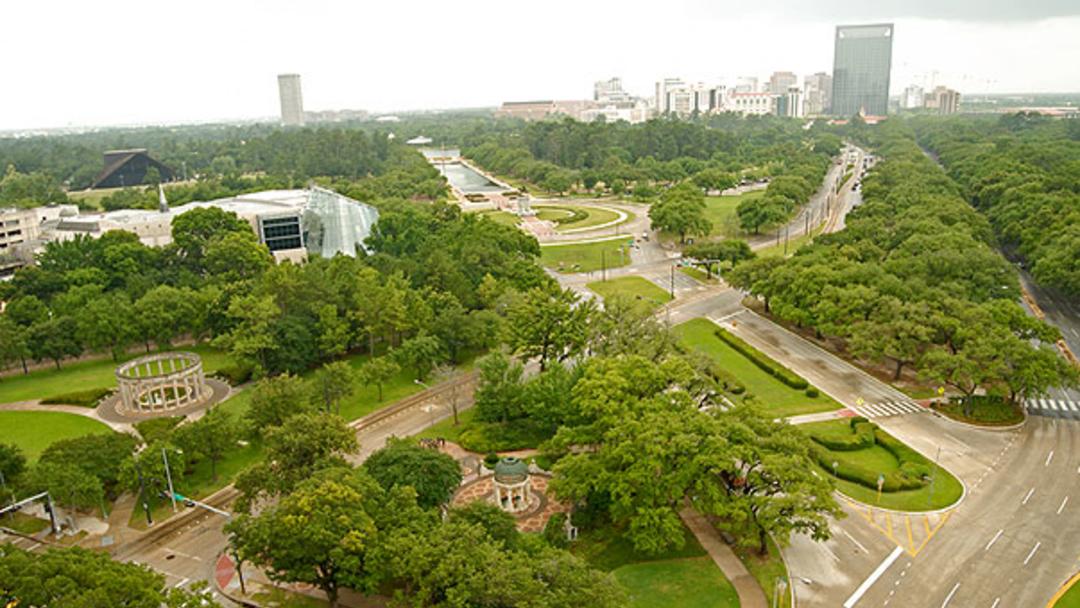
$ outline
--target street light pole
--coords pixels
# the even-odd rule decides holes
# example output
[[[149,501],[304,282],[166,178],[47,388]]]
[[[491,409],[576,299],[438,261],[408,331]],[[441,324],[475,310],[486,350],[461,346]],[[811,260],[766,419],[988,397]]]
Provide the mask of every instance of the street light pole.
[[[177,509],[174,489],[169,465],[167,457],[167,450],[164,446],[162,449],[162,453],[167,480],[171,503],[173,512],[175,513]]]
[[[670,294],[673,301],[675,298],[675,288],[674,284],[675,272],[675,266],[673,263],[671,267],[670,280]]]
[[[136,458],[136,470],[138,478],[140,491],[140,495],[148,526],[152,526],[153,522],[148,504],[146,498],[144,479],[141,471],[141,467],[138,463]]]

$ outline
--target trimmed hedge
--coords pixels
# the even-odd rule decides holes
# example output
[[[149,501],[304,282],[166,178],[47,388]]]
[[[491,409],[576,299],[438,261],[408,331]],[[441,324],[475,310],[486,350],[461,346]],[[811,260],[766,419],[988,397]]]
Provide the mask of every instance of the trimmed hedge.
[[[496,423],[470,422],[457,438],[460,446],[469,451],[480,453],[511,451],[536,447],[551,437],[553,433],[527,420],[514,420],[506,424]]]
[[[62,394],[47,398],[42,400],[41,403],[47,405],[72,405],[90,408],[96,407],[97,403],[102,399],[112,394],[113,389],[109,388],[96,388]]]
[[[809,383],[804,379],[759,351],[744,341],[722,328],[718,328],[714,331],[717,337],[748,359],[761,369],[776,378],[781,382],[790,387],[797,390],[803,390],[809,388]]]
[[[841,478],[876,491],[879,473],[848,461],[844,457],[829,453],[827,449],[836,452],[855,451],[878,445],[897,458],[900,468],[884,475],[882,492],[893,492],[918,489],[926,485],[925,478],[930,475],[931,467],[922,455],[894,438],[863,418],[852,419],[853,440],[850,442],[810,435],[811,439],[820,445],[812,450],[815,459],[821,467]],[[859,443],[862,447],[849,447]],[[833,468],[833,461],[837,462],[837,468]],[[869,436],[869,443],[865,442]]]
[[[232,386],[237,386],[247,382],[251,379],[253,372],[252,368],[248,366],[238,365],[231,365],[222,367],[215,371],[212,375],[218,377]]]
[[[812,441],[830,450],[837,451],[856,451],[868,448],[875,444],[875,430],[876,426],[871,423],[863,421],[852,425],[853,434],[846,438],[838,438],[811,433],[810,437]]]
[[[589,215],[588,212],[578,208],[558,207],[559,209],[563,209],[570,212],[570,215],[558,218],[553,221],[558,225],[570,224],[588,219]]]

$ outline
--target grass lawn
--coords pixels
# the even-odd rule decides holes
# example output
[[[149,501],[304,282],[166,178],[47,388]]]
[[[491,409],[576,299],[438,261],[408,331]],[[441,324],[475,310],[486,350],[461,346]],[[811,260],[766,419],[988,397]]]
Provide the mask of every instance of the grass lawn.
[[[635,276],[627,276],[601,281],[595,281],[589,283],[585,286],[605,299],[616,296],[623,296],[639,300],[651,310],[657,308],[672,299],[669,293],[646,279]]]
[[[739,602],[735,589],[709,557],[689,558],[655,561],[626,565],[615,570],[613,574],[626,590],[630,600],[628,605],[634,608],[657,608],[675,606],[686,608],[738,608]]]
[[[560,245],[549,245],[541,246],[541,261],[543,265],[559,272],[569,273],[586,272],[601,270],[605,266],[609,268],[616,268],[630,264],[630,255],[625,249],[626,243],[633,238],[629,236],[624,236],[607,240],[587,243]]]
[[[521,219],[516,215],[505,211],[487,210],[478,212],[482,216],[487,218],[497,223],[509,226],[517,226]]]
[[[778,590],[776,581],[781,577],[791,583],[778,547],[770,536],[767,542],[768,546],[768,556],[762,556],[755,550],[738,547],[732,548],[765,592],[769,606],[773,606],[774,596]],[[778,608],[790,608],[790,593],[785,589],[777,602]]]
[[[419,438],[444,438],[448,441],[458,443],[462,432],[468,429],[472,425],[475,414],[475,408],[470,408],[469,410],[459,411],[459,424],[455,425],[452,416],[435,424],[425,429],[415,436]]]
[[[0,411],[0,429],[3,429],[2,441],[16,445],[20,448],[29,461],[33,462],[50,445],[56,441],[97,433],[112,433],[109,427],[97,421],[83,416],[61,412],[33,411]]]
[[[718,280],[716,273],[710,278],[707,272],[696,267],[688,266],[679,266],[678,271],[703,283],[716,283]]]
[[[1054,604],[1054,608],[1080,608],[1080,582],[1074,582],[1067,592]]]
[[[782,417],[840,409],[840,405],[828,396],[820,393],[818,397],[808,397],[804,391],[792,389],[764,371],[715,335],[716,325],[709,320],[698,318],[674,327],[676,334],[686,346],[696,349],[710,356],[746,386],[747,393],[755,396],[760,404],[762,411],[771,416]]]
[[[831,472],[819,467],[818,471],[832,477],[838,490],[844,494],[863,503],[901,511],[926,511],[944,508],[956,502],[963,493],[962,484],[946,470],[936,465],[924,456],[921,463],[932,470],[936,469],[933,494],[929,483],[918,489],[882,493],[879,501],[876,490],[853,482],[833,477]],[[856,464],[867,469],[888,473],[900,468],[898,462],[892,454],[880,446],[876,445],[866,449],[854,451],[842,451],[824,450],[836,461]],[[822,435],[849,436],[851,432],[848,420],[842,419],[801,425],[799,428]]]
[[[107,357],[99,359],[67,363],[59,371],[53,367],[33,371],[29,374],[17,374],[0,379],[0,403],[5,403],[48,398],[77,390],[81,391],[96,388],[112,388],[116,386],[114,373],[118,363]],[[233,364],[231,358],[224,352],[204,345],[191,348],[181,348],[176,350],[189,350],[195,352],[202,358],[204,370],[209,374],[225,366]],[[140,352],[127,355],[124,360],[135,358],[144,354]]]
[[[601,208],[576,205],[535,205],[534,209],[539,219],[553,222],[571,215],[575,212],[584,212],[587,217],[571,222],[557,225],[556,230],[562,231],[592,227],[614,221],[620,217],[618,213],[612,210]]]
[[[933,409],[952,419],[971,424],[987,426],[1007,426],[1018,424],[1023,421],[1023,414],[1019,409],[1007,403],[987,400],[973,405],[971,416],[967,416],[963,411],[963,406],[959,403],[950,402],[934,406]]]
[[[757,190],[738,195],[728,196],[706,196],[705,201],[706,206],[705,217],[711,222],[712,226],[709,236],[713,237],[726,236],[731,237],[738,236],[739,231],[738,220],[735,210],[742,201],[757,199],[764,195],[764,190]]]
[[[19,512],[15,512],[0,516],[0,525],[24,534],[33,535],[50,527],[50,523],[47,519],[42,519]],[[3,496],[3,502],[6,504],[11,495]]]
[[[689,529],[683,526],[684,542],[682,548],[674,548],[658,555],[654,555],[638,552],[626,537],[622,530],[609,527],[581,531],[578,540],[571,545],[570,551],[590,563],[595,568],[606,571],[611,571],[623,566],[652,561],[700,557],[708,556]]]

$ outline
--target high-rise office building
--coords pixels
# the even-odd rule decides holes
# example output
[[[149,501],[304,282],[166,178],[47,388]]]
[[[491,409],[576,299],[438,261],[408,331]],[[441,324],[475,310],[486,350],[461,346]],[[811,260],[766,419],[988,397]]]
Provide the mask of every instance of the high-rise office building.
[[[796,86],[798,82],[797,76],[792,72],[774,72],[770,77],[768,85],[768,92],[778,95],[786,94],[790,87]]]
[[[891,65],[891,57],[894,29],[892,24],[837,26],[835,37],[831,114],[848,117],[860,112],[869,115],[882,116],[887,114]]]
[[[657,114],[663,114],[672,110],[669,104],[669,92],[674,90],[683,89],[687,86],[680,78],[666,78],[656,83],[655,108]]]
[[[304,117],[300,78],[300,74],[282,74],[278,76],[281,117],[282,124],[288,126],[304,125]]]
[[[960,96],[959,92],[948,88],[944,86],[938,86],[925,96],[925,108],[936,110],[940,114],[952,114],[957,112],[959,108]]]
[[[904,109],[912,109],[925,107],[925,96],[923,88],[920,86],[912,84],[905,88],[900,99],[900,107]]]
[[[630,101],[631,97],[623,88],[621,78],[615,77],[608,80],[594,82],[594,95],[593,100],[600,102],[621,102]]]
[[[822,72],[804,76],[804,109],[805,115],[812,116],[828,113],[830,107],[832,88],[832,78],[829,74]]]

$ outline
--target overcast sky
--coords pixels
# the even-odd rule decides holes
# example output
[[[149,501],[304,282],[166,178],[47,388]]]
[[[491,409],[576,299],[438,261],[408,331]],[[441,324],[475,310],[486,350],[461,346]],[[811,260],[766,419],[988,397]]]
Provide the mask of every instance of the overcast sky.
[[[896,95],[909,83],[948,85],[964,93],[1080,91],[1080,0],[657,0],[543,0],[527,2],[500,0],[186,0],[182,2],[14,0],[4,3],[0,46],[3,68],[0,92],[0,129],[90,125],[182,122],[265,117],[278,114],[277,73],[300,72],[306,110],[353,108],[376,111],[498,105],[502,100],[589,98],[594,80],[620,75],[631,92],[648,96],[656,79],[674,75],[689,80],[732,82],[739,76],[766,78],[774,71],[791,70],[800,75],[831,70],[834,25],[886,21],[896,23],[891,91]]]

